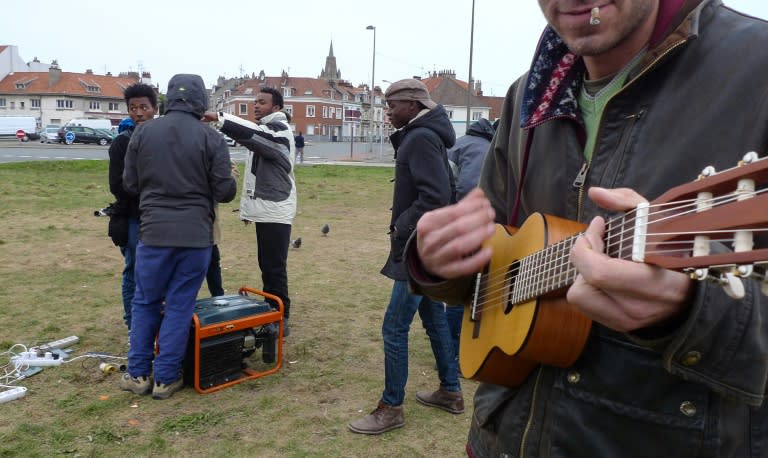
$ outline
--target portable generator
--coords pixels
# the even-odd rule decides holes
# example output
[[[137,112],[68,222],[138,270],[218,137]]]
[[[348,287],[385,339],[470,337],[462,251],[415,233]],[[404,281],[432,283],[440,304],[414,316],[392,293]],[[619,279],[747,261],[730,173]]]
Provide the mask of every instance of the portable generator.
[[[200,393],[206,393],[222,389],[243,381],[272,374],[278,371],[282,365],[283,339],[283,303],[278,297],[250,288],[242,287],[237,294],[200,299],[196,303],[184,365],[184,381]],[[273,299],[279,307],[275,309],[265,298]],[[259,296],[264,299],[253,298],[249,293]]]

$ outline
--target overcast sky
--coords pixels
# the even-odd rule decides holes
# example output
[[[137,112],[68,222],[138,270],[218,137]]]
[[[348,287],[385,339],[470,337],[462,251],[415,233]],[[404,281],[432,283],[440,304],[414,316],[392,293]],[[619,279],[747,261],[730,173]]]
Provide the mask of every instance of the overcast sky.
[[[56,59],[64,72],[82,72],[90,68],[97,74],[147,70],[164,93],[169,78],[177,73],[199,73],[209,87],[220,75],[230,77],[263,71],[269,76],[277,76],[285,69],[292,76],[317,77],[324,65],[331,41],[342,78],[356,85],[371,82],[374,33],[365,26],[376,26],[375,84],[385,87],[392,81],[443,69],[455,70],[458,79],[468,78],[472,0],[391,0],[374,2],[366,0],[277,0],[269,3],[256,0],[151,0],[113,2],[101,0],[27,0],[15,14],[0,14],[0,45],[17,45],[22,59],[28,62],[36,57],[45,63]],[[482,82],[485,95],[503,96],[510,83],[528,68],[532,55],[545,21],[535,0],[475,0],[475,10],[472,76]],[[768,18],[768,0],[725,0],[726,4],[759,17]]]

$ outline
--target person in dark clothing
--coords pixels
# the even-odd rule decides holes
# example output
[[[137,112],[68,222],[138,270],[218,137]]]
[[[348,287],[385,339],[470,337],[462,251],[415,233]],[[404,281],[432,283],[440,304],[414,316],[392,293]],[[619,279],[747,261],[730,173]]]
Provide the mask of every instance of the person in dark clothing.
[[[722,258],[736,258],[737,252],[767,249],[765,228],[740,232],[737,217],[718,213],[737,197],[749,202],[765,194],[765,174],[754,194],[740,173],[768,151],[768,87],[760,76],[768,72],[768,30],[768,23],[731,9],[718,0],[616,0],[609,2],[538,0],[547,22],[529,71],[511,85],[504,102],[500,124],[482,170],[479,187],[455,205],[424,214],[406,250],[406,265],[413,290],[452,303],[478,302],[470,327],[462,330],[461,364],[480,376],[466,450],[469,457],[727,457],[768,457],[768,304],[764,269],[759,265],[732,266]],[[688,266],[699,257],[707,268],[674,268],[672,261]],[[544,353],[529,348],[531,341],[550,348]],[[506,225],[521,228],[508,237]],[[746,245],[731,231],[745,233]],[[540,321],[550,323],[545,331],[537,328]]]
[[[113,206],[113,213],[110,217],[110,228],[109,233],[115,245],[119,247],[124,259],[124,265],[122,275],[122,299],[124,310],[123,319],[130,332],[131,326],[131,305],[135,288],[134,274],[136,245],[138,240],[139,220],[139,204],[138,197],[130,195],[123,189],[123,181],[124,159],[129,141],[135,127],[148,120],[153,119],[158,110],[156,89],[148,84],[137,83],[126,88],[124,92],[124,96],[130,118],[123,119],[118,128],[118,134],[112,142],[109,149],[109,187],[116,200]]]
[[[456,195],[458,201],[464,198],[469,192],[477,186],[483,162],[488,152],[491,142],[495,133],[495,129],[488,119],[482,118],[471,124],[465,135],[457,139],[456,144],[448,150],[448,158],[454,180],[456,184]],[[464,307],[449,304],[446,308],[447,318],[455,352],[458,357],[459,351],[459,343]]]
[[[123,179],[126,192],[139,196],[141,217],[136,262],[136,290],[132,305],[131,347],[128,356],[128,371],[120,381],[120,388],[138,394],[152,393],[153,399],[166,399],[183,386],[183,379],[180,374],[197,295],[209,266],[213,241],[214,206],[218,202],[230,202],[236,195],[236,181],[231,175],[229,151],[223,137],[209,126],[200,122],[208,103],[207,91],[199,75],[180,74],[172,77],[168,85],[165,115],[136,129],[127,150]],[[159,351],[155,356],[155,336]],[[154,369],[154,385],[149,377]]]
[[[304,150],[305,142],[304,136],[300,130],[295,138],[296,159],[299,163],[303,163],[303,158],[304,160],[303,154]]]
[[[438,391],[418,391],[415,398],[421,403],[455,414],[464,412],[464,403],[458,376],[458,365],[452,345],[443,304],[424,296],[412,294],[407,289],[405,268],[402,263],[403,249],[418,220],[424,212],[450,204],[455,198],[446,152],[455,143],[455,133],[444,107],[432,101],[425,85],[416,79],[407,79],[391,84],[385,95],[390,122],[397,129],[391,136],[396,155],[394,189],[390,231],[390,253],[381,273],[394,281],[390,301],[387,307],[382,325],[385,359],[385,386],[375,411],[364,417],[350,422],[348,426],[352,432],[363,434],[378,434],[404,426],[403,404],[408,373],[408,336],[410,327],[417,310],[429,338],[436,361],[440,383]]]

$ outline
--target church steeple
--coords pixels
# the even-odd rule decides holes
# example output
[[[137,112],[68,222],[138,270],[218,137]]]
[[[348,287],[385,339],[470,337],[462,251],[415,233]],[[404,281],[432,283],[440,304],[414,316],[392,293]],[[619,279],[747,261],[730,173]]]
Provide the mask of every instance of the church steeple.
[[[324,68],[319,76],[320,79],[324,79],[330,81],[335,81],[341,79],[341,74],[336,65],[336,58],[334,57],[332,39],[331,41],[329,50],[329,54],[326,58],[326,62]]]

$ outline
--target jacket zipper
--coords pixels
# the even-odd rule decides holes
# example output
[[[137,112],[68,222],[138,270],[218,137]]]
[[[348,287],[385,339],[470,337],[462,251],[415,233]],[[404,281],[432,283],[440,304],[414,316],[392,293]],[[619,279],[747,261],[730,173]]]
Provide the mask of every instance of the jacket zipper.
[[[581,221],[585,191],[584,188],[586,177],[591,165],[592,159],[584,162],[573,183],[573,187],[578,188],[577,213],[577,221]],[[638,79],[646,73],[673,51],[687,42],[687,39],[683,39],[674,44],[662,54],[655,59],[623,87],[612,98],[620,93],[634,81]],[[628,115],[626,119],[632,119],[633,123],[642,116],[644,111],[642,110],[636,114]],[[625,144],[626,140],[626,135],[621,140],[621,145]],[[597,137],[599,139],[599,131]]]
[[[521,440],[519,451],[519,458],[524,458],[526,448],[527,438],[533,423],[537,398],[543,366],[540,364],[537,374],[534,386],[528,418]]]

